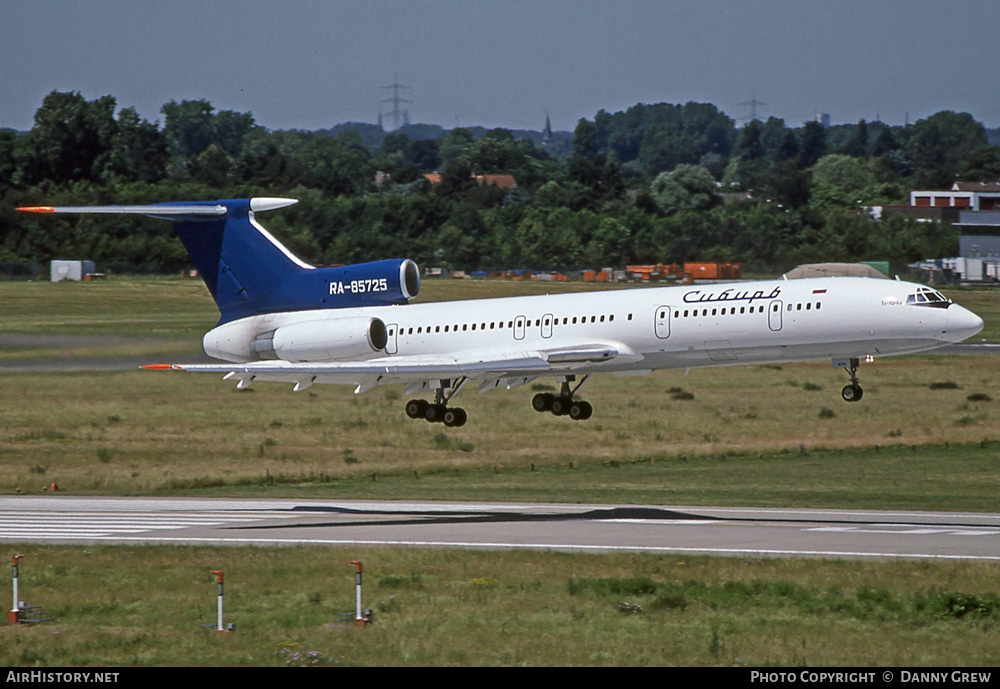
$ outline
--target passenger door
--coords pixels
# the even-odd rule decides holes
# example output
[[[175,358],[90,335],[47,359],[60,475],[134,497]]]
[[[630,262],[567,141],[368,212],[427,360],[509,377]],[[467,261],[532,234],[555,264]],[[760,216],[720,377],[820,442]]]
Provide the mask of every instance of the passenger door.
[[[549,338],[552,336],[553,324],[553,314],[546,314],[542,317],[541,328],[541,334],[542,338]]]
[[[670,328],[671,306],[661,306],[656,309],[654,321],[654,329],[656,336],[660,339],[665,339],[669,337],[670,333]]]
[[[772,331],[780,331],[782,327],[782,302],[779,300],[774,300],[769,305],[769,310],[768,314],[769,326]]]
[[[387,342],[385,349],[386,354],[393,355],[397,353],[397,339],[399,328],[398,324],[390,324],[386,326],[387,332]]]
[[[523,340],[525,336],[525,330],[526,318],[523,316],[517,316],[514,320],[514,328],[513,335],[515,340]]]

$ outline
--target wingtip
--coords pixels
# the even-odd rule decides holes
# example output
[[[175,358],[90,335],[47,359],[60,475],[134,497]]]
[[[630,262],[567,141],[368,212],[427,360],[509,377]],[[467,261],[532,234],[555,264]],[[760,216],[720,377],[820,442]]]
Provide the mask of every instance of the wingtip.
[[[20,207],[16,208],[17,211],[37,213],[54,213],[56,208],[49,206],[36,206],[34,207]]]
[[[152,364],[140,366],[140,369],[147,370],[172,370],[176,368],[176,365],[168,364]]]

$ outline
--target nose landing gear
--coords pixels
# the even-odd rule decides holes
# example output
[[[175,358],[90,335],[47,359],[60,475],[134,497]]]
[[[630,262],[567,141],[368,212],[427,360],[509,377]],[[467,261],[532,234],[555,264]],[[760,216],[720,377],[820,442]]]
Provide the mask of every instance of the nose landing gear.
[[[859,402],[863,397],[863,390],[859,383],[856,373],[859,366],[859,358],[852,358],[846,361],[834,361],[834,364],[842,367],[850,374],[851,382],[842,389],[842,397],[845,402]]]

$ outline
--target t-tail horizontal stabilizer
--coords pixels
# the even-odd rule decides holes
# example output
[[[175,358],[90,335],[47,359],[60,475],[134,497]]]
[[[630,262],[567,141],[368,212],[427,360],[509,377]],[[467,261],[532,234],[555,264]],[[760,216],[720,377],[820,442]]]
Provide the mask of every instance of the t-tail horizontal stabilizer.
[[[299,259],[256,221],[254,213],[287,207],[297,202],[293,199],[259,197],[205,202],[182,202],[135,206],[58,207],[47,206],[25,207],[17,210],[40,213],[113,214],[141,215],[170,221],[218,306],[221,315],[219,325],[250,316],[285,311],[356,307],[406,303],[419,293],[419,272],[414,262],[404,259],[391,259],[334,268],[315,268]]]

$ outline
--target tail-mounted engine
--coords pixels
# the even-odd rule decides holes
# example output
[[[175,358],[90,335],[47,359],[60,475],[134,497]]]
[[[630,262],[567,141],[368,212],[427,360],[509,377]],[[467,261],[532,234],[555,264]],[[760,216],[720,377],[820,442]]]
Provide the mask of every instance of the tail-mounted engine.
[[[385,323],[377,318],[353,317],[300,322],[283,326],[257,336],[251,344],[251,349],[261,359],[278,359],[293,362],[318,362],[342,360],[366,356],[384,349],[387,343],[387,335]]]
[[[336,308],[407,303],[419,294],[420,286],[419,268],[411,259],[390,259],[386,260],[329,268],[317,269],[315,278],[322,284],[323,308]]]

